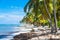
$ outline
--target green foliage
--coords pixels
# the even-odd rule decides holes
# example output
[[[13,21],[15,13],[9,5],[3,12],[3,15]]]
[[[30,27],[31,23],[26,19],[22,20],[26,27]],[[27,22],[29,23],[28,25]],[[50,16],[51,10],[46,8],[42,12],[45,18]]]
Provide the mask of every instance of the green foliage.
[[[60,28],[60,21],[58,21],[57,26],[58,24],[58,28]]]
[[[33,24],[37,26],[41,26],[39,25],[43,23],[44,24],[49,24],[48,20],[50,20],[50,16],[53,24],[54,22],[54,16],[53,12],[54,10],[53,5],[53,1],[51,0],[45,0],[46,5],[44,4],[44,0],[29,0],[27,4],[26,4],[24,8],[24,12],[26,12],[26,16],[22,19],[22,22]],[[55,9],[56,7],[56,12],[57,20],[60,20],[60,0],[56,0],[56,4],[55,7],[56,5]],[[58,28],[60,25],[60,21],[58,21],[57,25],[58,23]],[[47,11],[46,9],[47,6]]]

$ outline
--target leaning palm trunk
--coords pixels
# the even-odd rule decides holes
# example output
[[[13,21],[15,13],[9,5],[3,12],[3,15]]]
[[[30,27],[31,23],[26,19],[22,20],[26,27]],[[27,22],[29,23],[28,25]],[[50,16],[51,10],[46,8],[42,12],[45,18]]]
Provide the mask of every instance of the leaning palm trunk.
[[[56,34],[57,30],[57,23],[56,12],[56,0],[53,0],[53,9],[54,21],[54,27],[55,31],[54,31]]]
[[[44,5],[47,13],[49,17],[49,21],[51,29],[51,33],[55,32],[54,31],[54,29],[52,25],[52,21],[51,16],[48,10],[46,3],[46,1],[44,0]]]

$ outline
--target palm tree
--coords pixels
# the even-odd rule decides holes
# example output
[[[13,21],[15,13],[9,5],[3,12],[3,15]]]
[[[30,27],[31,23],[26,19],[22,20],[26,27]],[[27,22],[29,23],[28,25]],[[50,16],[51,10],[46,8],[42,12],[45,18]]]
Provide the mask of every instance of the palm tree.
[[[27,8],[29,13],[32,8],[34,9],[32,11],[35,13],[35,17],[34,18],[36,19],[34,20],[34,25],[38,19],[37,17],[38,15],[41,12],[43,17],[46,19],[49,16],[49,19],[50,19],[49,22],[50,22],[50,24],[52,24],[52,22],[50,21],[51,20],[51,16],[50,13],[48,12],[48,10],[45,11],[44,5],[45,5],[45,7],[46,7],[46,4],[44,0],[44,4],[43,4],[43,0],[42,1],[39,1],[39,0],[29,0],[29,2],[26,4],[26,6],[24,7],[24,10],[26,12]],[[46,11],[47,11],[48,15],[46,14]],[[51,27],[53,26],[51,25]],[[43,9],[42,9],[43,6]],[[41,10],[39,11],[39,10]],[[40,4],[39,3],[40,3]],[[42,5],[41,5],[42,4]],[[46,8],[47,9],[47,8]],[[43,12],[44,11],[44,12]],[[46,18],[45,17],[46,17]]]
[[[56,1],[58,0],[53,0],[53,10],[54,20],[54,24],[55,34],[57,31],[57,23],[56,12]]]
[[[34,21],[34,25],[38,19],[37,16],[41,14],[42,14],[42,16],[46,19],[48,15],[47,15],[44,7],[43,6],[44,5],[42,1],[44,0],[40,1],[41,0],[29,0],[29,1],[24,8],[25,13],[26,12],[31,12],[35,14]],[[46,13],[43,12],[44,10],[45,12]],[[41,5],[42,2],[42,6]],[[43,7],[43,9],[41,8]],[[28,8],[28,11],[27,10]]]
[[[37,25],[37,20],[40,20],[37,16],[39,15],[42,14],[42,15],[44,19],[47,19],[49,21],[50,24],[50,27],[51,27],[51,33],[53,33],[55,31],[56,34],[56,31],[57,31],[57,18],[56,18],[56,7],[55,8],[56,0],[54,0],[52,1],[52,0],[29,0],[28,3],[25,5],[25,7],[24,7],[24,12],[28,13],[28,12],[34,14],[35,16],[34,16],[34,21],[33,21],[33,24],[36,24]],[[54,18],[54,26],[53,26],[53,23],[52,23],[53,21],[52,21],[52,16],[51,15],[55,15],[53,17]],[[51,6],[51,4],[53,5]],[[53,3],[53,4],[52,4]],[[29,18],[29,17],[28,18]]]
[[[32,24],[35,24],[38,18],[37,17],[39,13],[38,14],[39,10],[38,11],[39,7],[39,0],[29,0],[29,1],[24,8],[25,13],[26,11],[27,13],[26,9],[27,11],[27,8],[29,13],[32,9],[34,14],[35,14],[34,19],[34,23]]]
[[[49,21],[51,28],[51,32],[52,34],[54,30],[53,29],[51,17],[51,13],[49,11],[47,6],[46,0],[44,0],[44,4],[46,11],[49,16]],[[48,3],[49,0],[47,0]]]

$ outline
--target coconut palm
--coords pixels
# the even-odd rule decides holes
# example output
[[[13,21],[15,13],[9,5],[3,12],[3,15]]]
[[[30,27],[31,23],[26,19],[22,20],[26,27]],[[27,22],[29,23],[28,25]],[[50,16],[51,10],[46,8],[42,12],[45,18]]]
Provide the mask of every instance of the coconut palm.
[[[52,25],[51,16],[47,8],[45,0],[44,1],[42,0],[43,1],[36,0],[32,0],[34,1],[30,0],[24,8],[25,13],[28,7],[28,11],[30,11],[30,9],[33,10],[34,14],[35,12],[35,22],[34,22],[35,24],[38,18],[37,17],[39,12],[41,11],[43,17],[44,15],[44,19],[45,17],[50,19],[49,20],[49,21],[52,28]],[[45,8],[44,6],[45,4]],[[47,0],[47,1],[48,1],[49,0]],[[41,6],[41,4],[42,4],[42,5]],[[42,8],[42,9],[41,10],[41,8]],[[46,10],[45,11],[45,9],[46,9]],[[43,13],[43,11],[44,11],[44,12]]]
[[[39,0],[29,0],[29,2],[26,4],[26,6],[24,7],[24,11],[27,12],[27,9],[28,9],[28,12],[31,12],[32,11],[32,13],[34,13],[35,14],[35,17],[34,18],[35,20],[34,20],[34,25],[38,19],[39,19],[36,17],[41,14],[40,13],[42,13],[42,16],[46,17],[47,18],[48,15],[46,14],[45,8],[43,7],[43,4],[42,1]],[[43,11],[42,10],[41,8],[43,7]],[[40,6],[42,4],[42,6]],[[43,11],[45,11],[45,13]],[[43,14],[45,14],[43,15]]]
[[[33,20],[35,21],[31,22],[36,25],[38,25],[36,24],[40,21],[37,21],[42,19],[40,19],[41,17],[39,18],[38,19],[38,15],[41,15],[42,14],[42,18],[43,16],[44,20],[48,20],[50,24],[52,34],[55,30],[55,34],[57,30],[56,26],[57,28],[57,22],[56,13],[59,13],[57,12],[56,11],[57,8],[57,11],[59,7],[56,8],[55,6],[55,5],[57,1],[56,0],[55,1],[53,0],[29,0],[27,4],[26,4],[24,8],[24,12],[29,13],[30,15],[30,13],[34,15]],[[33,18],[29,19],[29,15],[27,18],[28,19],[31,20]],[[59,4],[60,2],[60,0],[58,0]],[[57,16],[59,17],[58,14]],[[54,26],[53,24],[54,22]],[[58,3],[57,2],[57,4],[58,4]],[[29,21],[29,23],[30,23],[30,22]],[[26,18],[25,18],[25,19],[26,19]]]
[[[37,17],[39,13],[38,14],[39,10],[38,11],[39,7],[39,0],[29,0],[29,1],[25,7],[24,6],[24,10],[26,13],[27,8],[29,13],[32,9],[32,13],[34,13],[35,14],[34,19],[34,23],[32,24],[35,24],[38,18]]]
[[[44,0],[44,4],[46,11],[49,16],[49,21],[51,28],[51,33],[53,33],[53,29],[51,17],[51,14],[48,9],[47,5],[49,5],[50,1],[51,0]]]
[[[56,1],[58,0],[52,0],[54,1],[50,0],[44,0],[45,10],[46,8],[47,13],[49,16],[51,28],[51,32],[53,33],[54,31],[56,34],[57,30],[57,23],[56,12]],[[54,16],[53,15],[54,19],[54,27],[52,26],[52,22],[53,22],[51,18],[51,12],[50,14],[48,7],[49,9],[49,2],[52,2],[53,6],[52,5],[53,9],[54,10],[50,10],[54,12],[52,13]]]
[[[54,22],[55,34],[57,31],[57,23],[56,12],[56,1],[58,0],[53,0],[53,12],[54,18]]]

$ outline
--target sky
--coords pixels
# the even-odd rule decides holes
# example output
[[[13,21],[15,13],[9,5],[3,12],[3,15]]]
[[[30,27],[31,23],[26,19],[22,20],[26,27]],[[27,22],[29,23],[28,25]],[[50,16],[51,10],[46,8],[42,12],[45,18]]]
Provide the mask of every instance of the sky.
[[[19,21],[23,19],[22,18],[26,15],[25,14],[23,10],[24,7],[28,1],[29,0],[0,0],[0,24],[19,24]]]

